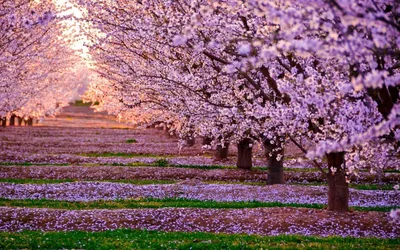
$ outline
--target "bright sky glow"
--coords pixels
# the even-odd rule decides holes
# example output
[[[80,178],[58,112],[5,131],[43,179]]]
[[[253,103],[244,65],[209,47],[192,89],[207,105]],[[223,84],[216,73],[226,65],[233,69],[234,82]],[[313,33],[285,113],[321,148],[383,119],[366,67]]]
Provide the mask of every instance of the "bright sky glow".
[[[65,31],[65,34],[72,37],[75,41],[72,46],[73,49],[77,51],[81,54],[82,58],[87,59],[89,58],[88,50],[86,46],[84,45],[87,41],[86,37],[83,35],[77,22],[77,21],[76,21],[72,19],[64,21],[67,23],[68,30]],[[77,8],[73,6],[69,0],[55,0],[57,8],[66,9],[67,10],[62,13],[66,16],[70,16],[78,18],[82,18],[82,11]]]

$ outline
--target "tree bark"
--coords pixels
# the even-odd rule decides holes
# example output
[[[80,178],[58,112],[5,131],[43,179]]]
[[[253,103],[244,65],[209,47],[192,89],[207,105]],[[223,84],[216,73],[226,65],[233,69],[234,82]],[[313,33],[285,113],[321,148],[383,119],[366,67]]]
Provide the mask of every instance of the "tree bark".
[[[16,115],[13,114],[12,116],[11,114],[10,121],[9,125],[11,126],[15,126],[16,124]]]
[[[189,147],[194,146],[195,142],[195,138],[193,137],[187,136],[189,137],[186,137],[185,141],[185,145]]]
[[[284,148],[280,140],[282,138],[278,137],[274,144],[271,144],[271,142],[268,138],[263,140],[263,144],[265,151],[265,155],[267,158],[268,174],[267,179],[267,183],[268,185],[277,184],[283,184],[285,183],[284,174],[283,161],[284,163]]]
[[[2,127],[6,127],[7,119],[6,117],[2,117],[1,116],[0,121]]]
[[[238,150],[237,167],[241,169],[245,169],[250,170],[252,167],[252,147],[250,147],[250,145],[252,142],[252,140],[250,139],[244,139],[238,143]]]
[[[212,141],[212,138],[208,137],[203,137],[202,144],[203,145],[210,145]]]
[[[330,153],[326,155],[328,161],[329,173],[327,174],[328,184],[328,210],[337,212],[344,213],[348,211],[349,194],[349,189],[348,184],[346,180],[345,163],[345,152],[336,152],[334,153]]]
[[[215,155],[215,159],[220,161],[222,160],[226,160],[228,157],[229,147],[229,143],[225,143],[224,145],[217,145]]]
[[[27,125],[29,126],[33,126],[33,118],[29,118],[27,121]]]
[[[18,122],[18,125],[21,126],[23,125],[23,118],[18,116],[17,118]]]

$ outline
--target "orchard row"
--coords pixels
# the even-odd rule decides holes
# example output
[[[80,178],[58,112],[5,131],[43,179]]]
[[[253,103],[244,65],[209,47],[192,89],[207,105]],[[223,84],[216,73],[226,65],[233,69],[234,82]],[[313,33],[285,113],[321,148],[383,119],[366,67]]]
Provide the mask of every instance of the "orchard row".
[[[399,166],[400,112],[399,100],[400,72],[399,50],[400,40],[399,4],[392,0],[365,1],[307,0],[296,1],[230,0],[222,1],[188,0],[169,1],[147,0],[133,2],[125,0],[110,1],[98,0],[94,1],[76,1],[76,5],[85,10],[81,28],[90,40],[90,52],[98,78],[90,84],[86,97],[88,101],[99,102],[98,109],[108,111],[123,120],[141,124],[162,126],[189,142],[199,136],[206,138],[208,145],[217,147],[222,156],[229,145],[238,145],[237,167],[251,169],[252,146],[257,142],[264,146],[269,163],[269,184],[281,183],[283,179],[283,164],[285,143],[292,142],[323,172],[329,184],[329,210],[348,211],[348,177],[360,167],[383,168],[387,166]]]
[[[32,119],[56,114],[60,109],[74,99],[82,89],[81,83],[85,76],[80,58],[76,51],[72,49],[76,34],[67,28],[68,22],[64,7],[58,6],[52,0],[37,1],[15,0],[0,1],[0,113],[1,125],[11,124],[9,125],[21,124],[22,120],[32,125]]]

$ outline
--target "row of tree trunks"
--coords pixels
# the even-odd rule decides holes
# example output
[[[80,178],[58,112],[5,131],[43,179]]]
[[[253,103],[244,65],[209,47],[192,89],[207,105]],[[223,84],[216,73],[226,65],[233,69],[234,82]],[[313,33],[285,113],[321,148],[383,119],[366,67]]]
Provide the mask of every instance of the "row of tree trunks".
[[[345,152],[334,152],[326,155],[329,171],[327,175],[328,189],[328,210],[343,213],[348,211],[349,191],[349,187],[346,180],[345,157]],[[285,184],[283,162],[284,164],[284,150],[282,138],[277,137],[274,142],[268,139],[263,139],[263,144],[265,151],[265,155],[267,159],[268,175],[267,184]],[[253,141],[250,139],[244,139],[237,144],[238,149],[237,164],[237,168],[248,170],[252,168],[252,145]],[[227,159],[228,155],[229,144],[223,145],[218,145],[216,149],[215,158],[219,160]],[[203,138],[203,145],[210,144],[212,140],[209,138]]]
[[[268,184],[284,184],[283,159],[284,149],[282,144],[280,140],[282,138],[278,138],[278,141],[273,144],[270,143],[270,140],[264,140],[265,154],[268,160]],[[253,142],[251,139],[244,139],[238,144],[238,148],[237,167],[241,169],[247,169],[247,170],[252,168],[252,145],[250,146]],[[215,155],[215,160],[223,160],[227,159],[229,150],[229,142],[224,145],[217,145]],[[208,145],[212,142],[212,138],[204,137],[203,140],[203,145]]]
[[[265,151],[265,156],[267,157],[268,175],[267,184],[281,184],[285,183],[284,176],[283,162],[284,156],[284,148],[280,139],[282,138],[277,138],[277,141],[272,144],[270,140],[266,139],[263,142],[264,147]],[[237,167],[241,169],[246,169],[248,170],[252,168],[252,143],[253,143],[251,139],[244,139],[238,143],[238,150]]]
[[[334,152],[326,155],[327,158],[329,171],[327,175],[328,189],[328,210],[343,213],[348,212],[349,206],[348,204],[349,200],[349,188],[345,166],[345,152]],[[281,138],[277,138],[273,144],[270,140],[264,140],[263,145],[265,149],[265,154],[268,160],[267,167],[268,165],[268,175],[267,184],[285,184],[283,163],[284,155],[284,148],[281,142]],[[252,165],[252,147],[249,145],[253,142],[249,139],[244,139],[238,145],[238,154],[237,167],[241,169],[251,169]]]
[[[15,126],[20,125],[21,127],[24,123],[27,126],[33,126],[34,120],[33,118],[29,118],[26,120],[25,120],[22,118],[15,115],[12,115],[10,118],[9,122],[9,126]],[[1,117],[0,120],[0,126],[5,127],[7,126],[7,118],[5,117]]]

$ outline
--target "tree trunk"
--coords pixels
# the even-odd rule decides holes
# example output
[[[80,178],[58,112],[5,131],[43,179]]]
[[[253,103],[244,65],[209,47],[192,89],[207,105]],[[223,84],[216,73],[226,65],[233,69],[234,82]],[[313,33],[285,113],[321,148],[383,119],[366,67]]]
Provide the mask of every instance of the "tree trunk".
[[[252,167],[252,147],[248,146],[252,143],[252,140],[248,139],[244,139],[238,143],[238,150],[237,167],[241,169],[245,169],[250,170]]]
[[[348,184],[346,180],[345,163],[345,152],[338,152],[334,153],[330,153],[325,156],[327,156],[329,172],[327,177],[328,181],[328,210],[338,212],[344,213],[348,211],[349,191]]]
[[[222,160],[226,160],[228,157],[229,147],[229,143],[225,143],[222,147],[222,145],[217,145],[215,155],[215,159],[220,161]]]
[[[12,116],[11,114],[10,121],[9,125],[11,126],[15,126],[16,124],[16,115],[13,114]]]
[[[27,125],[29,126],[33,126],[33,118],[29,118],[27,121]]]
[[[195,142],[195,138],[193,137],[187,136],[189,137],[186,137],[185,141],[185,145],[189,147],[194,146]]]
[[[202,145],[210,145],[212,141],[212,138],[208,137],[203,137]]]
[[[19,126],[22,126],[23,124],[23,118],[18,116],[17,118]]]
[[[6,127],[7,119],[6,117],[1,117],[0,119],[0,123],[2,127]]]
[[[267,158],[268,174],[267,179],[267,183],[268,185],[277,184],[283,184],[285,183],[284,174],[283,161],[284,163],[284,149],[283,145],[279,139],[281,139],[282,138],[278,137],[274,144],[271,144],[271,140],[267,139],[264,139],[263,144],[265,151],[265,155]]]

